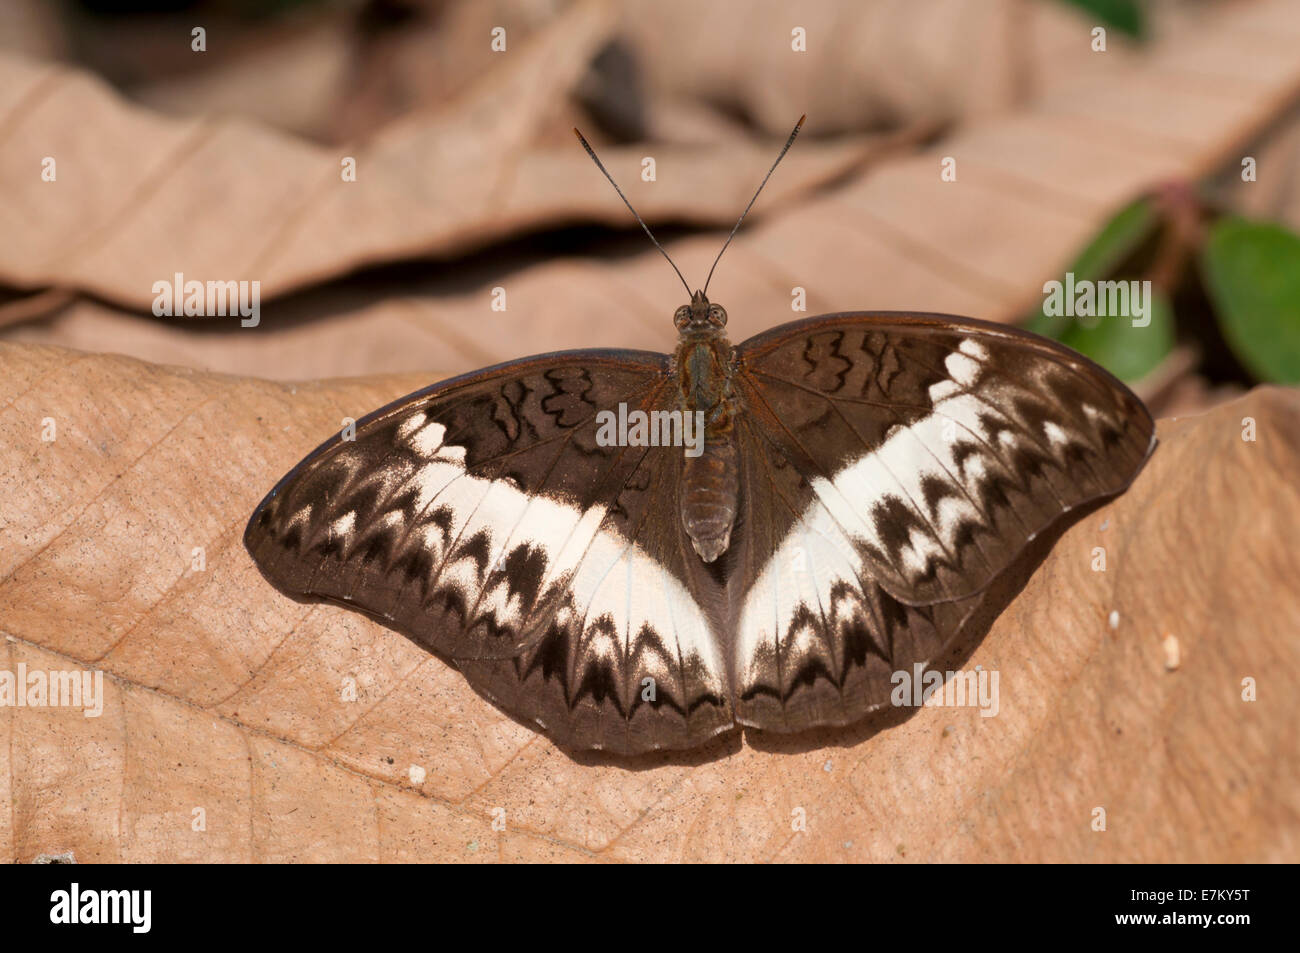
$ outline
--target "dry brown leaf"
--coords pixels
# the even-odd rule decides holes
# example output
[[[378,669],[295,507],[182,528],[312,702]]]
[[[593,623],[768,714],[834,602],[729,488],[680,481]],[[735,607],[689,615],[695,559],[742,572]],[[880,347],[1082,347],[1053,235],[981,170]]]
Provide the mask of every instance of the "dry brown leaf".
[[[1300,859],[1300,670],[1294,529],[1300,522],[1300,392],[1266,387],[1204,416],[1160,423],[1161,446],[1131,491],[1068,530],[967,662],[1000,673],[1000,714],[983,719],[974,708],[927,708],[875,735],[870,725],[787,741],[734,736],[694,755],[615,762],[591,756],[576,761],[476,696],[455,671],[396,634],[345,609],[292,602],[265,584],[240,544],[246,515],[276,478],[339,423],[429,381],[415,376],[290,385],[212,375],[45,347],[4,345],[0,347],[0,627],[7,639],[0,671],[96,668],[106,673],[103,716],[62,708],[0,708],[0,855],[22,861],[71,849],[79,861],[690,859],[1227,861]],[[1258,702],[1241,700],[1245,677],[1258,681]],[[1095,546],[1107,548],[1107,571],[1092,572]],[[1176,671],[1165,667],[1171,636],[1181,655]],[[1094,808],[1106,809],[1107,831],[1092,831]],[[358,701],[341,700],[345,679],[355,679]],[[1257,440],[1243,441],[1243,418],[1254,418]],[[795,809],[804,809],[807,832],[791,831]],[[495,810],[505,810],[506,831],[492,830]],[[203,809],[207,829],[193,830],[194,809]],[[196,546],[205,552],[205,569],[193,571]]]
[[[12,58],[0,59],[1,115],[7,138],[21,146],[4,153],[5,212],[0,277],[17,287],[72,286],[142,309],[153,300],[152,283],[177,270],[195,276],[257,276],[267,296],[405,250],[460,246],[483,227],[543,114],[580,75],[586,60],[608,35],[612,20],[604,3],[581,3],[513,56],[509,69],[492,74],[455,107],[430,120],[413,119],[355,151],[327,150],[242,121],[165,120],[127,105],[94,78]],[[53,156],[63,172],[56,182],[43,182],[37,174],[43,156]],[[340,162],[346,153],[357,159],[357,182],[343,182]]]
[[[1209,184],[1208,192],[1214,201],[1245,216],[1284,223],[1294,231],[1300,231],[1300,109],[1293,109],[1289,115],[1241,157],[1255,159],[1254,180],[1243,179],[1242,162],[1227,165]]]
[[[189,34],[151,20],[125,43],[125,56],[151,54],[171,69],[161,68],[145,82],[126,86],[131,99],[175,115],[221,112],[259,121],[321,141],[334,143],[365,140],[391,122],[408,114],[434,111],[468,93],[487,73],[507,65],[508,59],[492,49],[493,27],[507,28],[509,48],[520,48],[574,0],[403,0],[399,3],[314,4],[251,22],[245,18],[220,25],[221,42],[211,44],[198,69],[174,62],[178,46],[170,37]],[[157,55],[161,33],[172,61]],[[179,54],[193,63],[186,43]]]
[[[68,46],[57,7],[35,0],[13,0],[0,6],[0,51],[24,51],[27,55],[54,58],[66,55]]]
[[[1077,24],[1077,19],[1047,4],[1026,4],[1019,0],[880,0],[846,3],[835,0],[804,0],[796,5],[782,0],[718,0],[704,5],[686,0],[631,0],[623,5],[622,32],[629,37],[652,87],[667,94],[726,105],[775,135],[788,125],[788,116],[808,112],[824,131],[863,130],[917,117],[947,119],[985,115],[1003,110],[1030,95],[1026,74],[1045,31],[1041,22]]]
[[[241,120],[167,120],[126,104],[95,79],[47,65],[0,57],[0,131],[14,145],[0,156],[0,279],[17,288],[74,288],[147,313],[154,299],[153,283],[179,273],[196,280],[259,279],[263,300],[371,263],[435,253],[464,253],[491,239],[550,224],[596,219],[625,222],[626,211],[573,142],[562,150],[532,146],[538,128],[564,98],[613,26],[605,3],[577,3],[454,105],[434,116],[413,116],[391,126],[372,141],[349,149],[326,149]],[[699,161],[694,150],[653,150],[666,170],[691,165],[697,180],[692,191],[671,175],[659,188],[638,187],[643,151],[608,156],[647,217],[728,225],[771,160],[771,150],[756,146]],[[774,188],[775,202],[844,174],[880,148],[879,138],[861,137],[803,149]],[[356,182],[343,181],[341,163],[345,155],[356,159]],[[42,181],[43,158],[54,158],[57,180]]]
[[[353,41],[348,32],[353,20],[335,9],[324,16],[316,15],[290,21],[259,33],[256,44],[235,57],[219,60],[210,67],[178,75],[172,73],[129,88],[129,98],[147,108],[178,117],[198,115],[235,115],[294,134],[321,139],[339,113],[338,97],[349,89]],[[163,32],[188,42],[186,29]]]
[[[1040,301],[1042,282],[1061,269],[1111,214],[1131,199],[1170,179],[1199,179],[1218,167],[1238,167],[1238,155],[1282,117],[1300,92],[1300,15],[1290,0],[1265,0],[1233,6],[1129,59],[1102,53],[1020,111],[971,123],[919,155],[885,161],[810,199],[783,203],[779,190],[765,196],[759,210],[772,211],[742,229],[715,278],[710,296],[728,306],[736,340],[792,317],[791,289],[805,288],[808,313],[862,309],[934,310],[1011,321]],[[683,294],[675,276],[638,234],[630,231],[622,247],[638,252],[627,258],[563,257],[541,261],[489,255],[430,268],[426,277],[331,285],[268,306],[261,327],[193,336],[193,322],[161,323],[85,302],[40,326],[9,329],[6,338],[116,351],[227,372],[302,379],[344,374],[467,369],[530,353],[577,346],[669,347],[671,313]],[[731,169],[730,149],[714,162],[692,152],[661,160],[653,189],[639,181],[636,149],[606,154],[639,206],[681,217],[697,207],[731,218],[771,156],[758,150]],[[627,223],[625,210],[574,144],[566,160],[537,153],[517,168],[532,192],[554,178],[562,182],[566,216]],[[689,279],[701,281],[720,245],[722,232],[669,242],[672,254]],[[154,251],[132,267],[155,278],[170,273],[171,260]],[[958,159],[957,182],[940,181],[939,163],[946,154]],[[799,168],[800,141],[769,188]],[[508,311],[491,311],[492,288],[508,290]],[[116,241],[101,252],[121,256],[137,246]]]
[[[665,143],[697,138],[676,124],[682,104],[692,103],[723,120],[722,103],[777,137],[802,111],[817,116],[823,132],[858,132],[924,119],[965,117],[995,112],[1068,74],[1094,66],[1087,44],[1079,43],[1081,18],[1063,4],[1021,0],[928,0],[923,10],[910,0],[819,0],[798,4],[726,0],[702,6],[692,0],[617,0],[621,15],[616,39],[634,77],[622,100],[608,105],[629,128],[644,126]],[[310,17],[289,18],[273,39],[263,33],[250,48],[205,70],[175,75],[131,91],[134,99],[173,113],[232,112],[295,131],[351,130],[355,135],[328,137],[342,142],[379,128],[401,114],[447,101],[501,62],[487,44],[493,26],[507,27],[511,44],[526,39],[565,6],[566,0],[452,0],[405,5],[410,15],[396,28],[359,31],[353,11],[321,11]],[[791,50],[791,31],[796,25],[808,33],[807,52]],[[1117,39],[1111,58],[1128,54]]]

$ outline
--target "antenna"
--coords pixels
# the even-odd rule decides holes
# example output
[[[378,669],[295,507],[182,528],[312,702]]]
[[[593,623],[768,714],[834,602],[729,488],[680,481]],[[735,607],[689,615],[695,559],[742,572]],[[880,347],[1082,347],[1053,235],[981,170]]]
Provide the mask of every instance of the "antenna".
[[[692,294],[690,287],[671,258],[655,238],[651,231],[632,206],[601,162],[590,145],[576,127],[572,130],[596,165],[609,181],[642,228],[655,246],[661,252],[677,274],[686,289],[688,295]]]
[[[633,207],[580,131],[575,127],[573,131],[590,157],[614,188],[619,196],[655,246],[664,256],[678,276],[689,295],[693,295],[689,285],[678,268]],[[707,298],[707,289],[713,273],[723,254],[777,166],[793,144],[806,118],[806,114],[799,119],[783,147],[724,243],[708,273],[702,293]]]
[[[782,149],[747,206],[736,223],[710,269],[702,292],[707,299],[707,289],[714,270],[717,264],[746,216],[777,166],[792,145],[806,118],[806,113],[799,119]]]

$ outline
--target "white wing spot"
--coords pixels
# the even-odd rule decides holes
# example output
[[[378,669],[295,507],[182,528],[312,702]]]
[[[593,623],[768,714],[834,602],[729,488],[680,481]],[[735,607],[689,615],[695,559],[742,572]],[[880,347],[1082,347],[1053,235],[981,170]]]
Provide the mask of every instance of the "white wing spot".
[[[949,354],[945,361],[945,368],[951,380],[964,387],[968,388],[974,385],[979,378],[981,371],[981,365],[975,360],[960,351],[956,351]]]
[[[339,517],[332,523],[330,528],[331,534],[338,536],[345,536],[350,533],[355,523],[356,515],[355,510],[351,510]]]
[[[399,424],[396,433],[397,440],[405,442],[409,438],[411,434],[420,428],[427,420],[427,415],[422,411],[418,411],[411,414]]]
[[[1055,446],[1059,446],[1063,447],[1069,445],[1069,438],[1065,431],[1055,423],[1047,420],[1044,424],[1044,431],[1050,443]]]
[[[408,446],[419,454],[426,456],[433,456],[442,447],[446,429],[443,425],[433,422],[429,422],[414,432],[408,439]],[[463,460],[464,448],[448,448],[448,450],[459,449]]]

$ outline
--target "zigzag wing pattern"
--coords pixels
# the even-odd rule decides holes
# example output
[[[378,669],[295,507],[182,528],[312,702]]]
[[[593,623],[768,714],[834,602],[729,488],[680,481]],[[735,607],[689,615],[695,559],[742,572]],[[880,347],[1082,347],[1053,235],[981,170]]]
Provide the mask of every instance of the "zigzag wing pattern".
[[[892,673],[935,658],[955,638],[971,603],[1034,537],[1071,509],[1126,489],[1154,447],[1154,425],[1142,404],[1118,381],[1082,357],[1043,339],[980,322],[851,314],[827,316],[778,329],[741,344],[738,382],[750,425],[743,452],[747,551],[730,583],[736,717],[744,724],[785,731],[850,720],[886,702]]]
[[[479,692],[569,747],[631,752],[694,746],[736,723],[779,732],[850,722],[889,703],[894,674],[934,660],[950,645],[992,581],[1042,532],[1067,513],[1127,488],[1154,448],[1154,424],[1139,399],[1104,370],[1051,341],[995,325],[952,317],[856,313],[824,316],[773,329],[735,348],[729,394],[738,470],[737,517],[724,558],[707,565],[696,556],[681,523],[686,473],[681,447],[602,446],[596,413],[623,405],[648,411],[680,409],[683,398],[667,356],[642,352],[569,352],[500,365],[408,396],[359,422],[354,441],[335,436],[291,471],[257,508],[244,543],[270,582],[293,596],[331,600],[366,612],[455,663]]]
[[[665,399],[666,357],[635,352],[572,352],[494,368],[411,395],[358,422],[354,440],[332,439],[297,466],[256,509],[245,533],[246,546],[270,582],[291,595],[335,601],[370,613],[420,644],[453,659],[472,683],[508,711],[542,726],[563,744],[628,750],[694,743],[731,724],[723,653],[703,606],[716,603],[680,550],[678,535],[653,520],[655,487],[674,487],[681,449],[599,446],[595,413],[618,406],[655,407]]]
[[[790,732],[826,725],[845,725],[890,704],[894,673],[937,659],[979,597],[931,606],[908,606],[895,599],[870,576],[852,540],[819,502],[807,479],[752,426],[744,432],[743,482],[748,491],[742,501],[742,518],[751,544],[741,553],[730,579],[731,604],[738,610],[731,629],[737,722],[762,729]]]

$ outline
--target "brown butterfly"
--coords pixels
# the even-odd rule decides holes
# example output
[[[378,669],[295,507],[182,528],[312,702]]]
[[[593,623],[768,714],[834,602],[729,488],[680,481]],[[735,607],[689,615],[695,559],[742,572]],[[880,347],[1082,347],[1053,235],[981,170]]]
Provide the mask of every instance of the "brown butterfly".
[[[707,299],[708,282],[674,313],[679,339],[675,353],[579,349],[516,360],[442,382],[407,396],[358,421],[354,439],[333,436],[289,472],[256,507],[244,543],[268,581],[292,597],[330,600],[363,611],[455,664],[478,692],[567,747],[628,753],[694,746],[739,724],[782,733],[849,723],[890,703],[893,673],[936,659],[955,640],[975,601],[1036,536],[1068,511],[1126,490],[1155,447],[1153,420],[1139,399],[1104,369],[1050,340],[1004,326],[945,315],[857,312],[824,315],[775,327],[733,347],[726,338],[727,311]],[[794,142],[801,118],[767,177]]]

